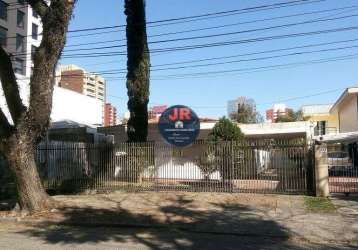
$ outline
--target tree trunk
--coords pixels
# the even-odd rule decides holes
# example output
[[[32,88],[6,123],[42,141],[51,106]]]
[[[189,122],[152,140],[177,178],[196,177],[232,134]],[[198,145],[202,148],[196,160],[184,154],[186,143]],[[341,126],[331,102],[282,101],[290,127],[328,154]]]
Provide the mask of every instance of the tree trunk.
[[[149,83],[150,73],[150,58],[147,40],[145,10],[145,0],[125,0],[125,13],[127,16],[127,26],[126,30],[127,36],[127,54],[128,58],[127,65],[127,87],[129,100],[128,103],[128,108],[130,112],[130,118],[127,125],[128,126],[127,133],[129,141],[134,142],[144,142],[147,140],[148,120]]]
[[[15,140],[8,144],[5,153],[10,168],[14,174],[16,182],[18,193],[18,200],[20,207],[23,211],[31,212],[37,212],[50,209],[56,205],[52,198],[48,196],[44,189],[40,179],[35,161],[35,153],[34,148],[31,143],[29,143],[23,140]]]

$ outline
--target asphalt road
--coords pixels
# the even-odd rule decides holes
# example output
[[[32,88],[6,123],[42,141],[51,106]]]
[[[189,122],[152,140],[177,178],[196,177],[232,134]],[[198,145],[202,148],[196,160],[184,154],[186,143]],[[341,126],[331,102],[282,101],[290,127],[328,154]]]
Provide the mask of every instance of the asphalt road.
[[[55,227],[49,228],[35,229],[27,228],[10,232],[6,231],[0,232],[0,249],[18,250],[67,249],[104,249],[108,250],[115,249],[203,249],[207,250],[216,249],[290,249],[296,250],[311,249],[356,249],[356,247],[344,245],[334,245],[329,243],[313,244],[300,240],[290,240],[282,238],[276,238],[245,236],[240,236],[220,234],[194,233],[175,230],[134,229],[85,228]]]

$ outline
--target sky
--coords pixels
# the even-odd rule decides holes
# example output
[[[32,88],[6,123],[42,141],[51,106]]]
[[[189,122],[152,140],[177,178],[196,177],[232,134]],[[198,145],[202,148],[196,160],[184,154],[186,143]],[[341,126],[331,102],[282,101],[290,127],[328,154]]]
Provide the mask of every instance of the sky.
[[[346,87],[358,84],[357,73],[358,39],[357,30],[353,27],[358,27],[358,2],[354,0],[313,0],[287,7],[259,9],[246,9],[258,6],[289,2],[288,0],[146,0],[147,33],[151,57],[150,105],[187,105],[202,117],[216,118],[227,115],[227,101],[244,95],[255,100],[258,109],[262,114],[275,103],[286,103],[290,108],[299,109],[302,105],[334,103]],[[126,69],[126,54],[116,55],[111,53],[126,51],[125,28],[100,30],[69,33],[61,64],[75,64],[91,72],[109,71]],[[69,30],[73,30],[118,25],[125,25],[124,0],[78,0]],[[102,74],[107,82],[107,101],[116,106],[121,116],[127,109],[127,100],[125,71],[121,73]],[[157,53],[158,49],[224,42],[233,42],[229,45]],[[229,14],[204,16],[209,18],[183,19],[189,22],[160,22],[155,24],[166,24],[154,27],[149,22],[200,15],[219,12],[225,12]],[[82,58],[70,56],[74,54],[90,54],[107,51],[110,56],[97,56]],[[77,49],[117,46],[121,47],[81,51]],[[283,38],[282,35],[308,33],[312,34]],[[204,59],[204,61],[182,64],[178,62]],[[231,58],[211,60],[218,57],[229,57]],[[245,11],[227,12],[246,8]],[[339,31],[322,32],[335,29]],[[270,39],[266,37],[281,37]],[[267,52],[280,49],[281,51]],[[313,33],[320,30],[320,34]]]

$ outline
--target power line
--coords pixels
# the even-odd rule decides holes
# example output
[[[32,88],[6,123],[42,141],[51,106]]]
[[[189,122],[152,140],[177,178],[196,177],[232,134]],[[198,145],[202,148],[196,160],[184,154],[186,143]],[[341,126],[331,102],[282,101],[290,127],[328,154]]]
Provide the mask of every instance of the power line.
[[[228,46],[240,44],[254,43],[259,42],[268,41],[291,38],[325,34],[348,31],[357,30],[358,26],[353,26],[347,27],[332,29],[324,30],[318,30],[309,32],[295,33],[286,34],[282,35],[261,37],[256,38],[239,40],[226,42],[220,42],[200,44],[184,46],[170,47],[158,49],[152,49],[149,53],[173,52],[188,50],[207,48],[222,46]],[[81,58],[100,57],[115,56],[122,55],[126,55],[126,51],[112,51],[110,52],[87,53],[71,54],[64,54],[61,58]]]
[[[179,77],[182,78],[186,77],[205,76],[209,77],[211,75],[216,75],[229,73],[250,72],[257,72],[257,70],[268,69],[275,69],[284,67],[297,66],[302,65],[315,64],[345,60],[356,59],[358,56],[358,54],[347,54],[349,55],[345,55],[336,57],[332,57],[315,60],[304,61],[292,63],[281,64],[277,64],[266,66],[257,67],[245,68],[226,70],[210,71],[200,72],[196,72],[184,74],[161,75],[155,76],[159,78],[161,77],[165,79],[171,79]],[[160,79],[156,79],[154,80],[158,80]]]
[[[283,99],[279,99],[275,101],[273,101],[261,103],[256,104],[256,106],[269,105],[282,102],[287,102],[304,99],[310,98],[323,95],[334,93],[338,91],[342,91],[346,88],[336,88],[338,89],[333,89],[325,91],[313,93],[308,95],[298,96]],[[225,109],[228,107],[226,106],[206,106],[208,105],[200,106],[190,105],[191,108],[198,109]],[[124,100],[128,100],[128,97],[123,97],[112,95],[106,95],[113,98]],[[165,104],[153,103],[151,102],[148,104],[153,105],[163,105]]]
[[[242,12],[253,11],[260,11],[267,8],[280,8],[293,5],[300,4],[298,5],[308,4],[326,1],[327,0],[297,0],[293,1],[283,2],[273,4],[256,6],[244,8],[225,11],[215,12],[183,17],[174,18],[151,21],[146,22],[147,25],[155,24],[170,23],[174,21],[193,21],[192,19],[196,20],[203,17],[207,18],[212,17],[210,18],[220,15],[238,13],[242,14]],[[107,26],[87,28],[81,29],[71,30],[67,31],[70,33],[90,31],[101,30],[126,27],[126,25],[113,25],[111,26]],[[140,26],[140,23],[136,24]]]
[[[266,8],[261,10],[251,11],[241,12],[237,13],[233,13],[220,16],[216,16],[201,18],[200,19],[188,20],[181,21],[168,23],[164,23],[162,22],[158,24],[152,24],[155,22],[147,22],[147,28],[158,27],[176,24],[191,22],[204,20],[232,15],[242,14],[259,11],[274,9],[278,8],[287,7],[298,5],[308,4],[315,3],[323,1],[327,1],[325,0],[316,0],[316,1],[304,3],[297,3],[285,6],[277,7]],[[99,32],[87,34],[83,34],[79,35],[69,36],[69,38],[84,37],[96,35],[101,35],[115,32],[124,31],[126,30],[124,29],[116,31]],[[125,27],[125,25],[116,25],[112,26],[100,27],[101,28],[113,29]]]
[[[286,27],[290,27],[294,26],[314,23],[321,22],[331,21],[345,19],[358,16],[358,14],[354,15],[351,15],[340,17],[323,19],[313,20],[306,21],[280,25],[272,26],[261,28],[252,29],[239,31],[224,33],[215,34],[199,36],[196,36],[180,38],[171,39],[149,42],[149,44],[165,43],[172,42],[182,41],[193,40],[209,38],[217,37],[228,36],[246,33],[261,31],[265,30],[269,30]],[[128,45],[124,44],[121,44],[123,45],[118,45],[90,48],[75,49],[65,50],[65,52],[78,51],[82,51],[97,50],[115,48],[125,47]]]

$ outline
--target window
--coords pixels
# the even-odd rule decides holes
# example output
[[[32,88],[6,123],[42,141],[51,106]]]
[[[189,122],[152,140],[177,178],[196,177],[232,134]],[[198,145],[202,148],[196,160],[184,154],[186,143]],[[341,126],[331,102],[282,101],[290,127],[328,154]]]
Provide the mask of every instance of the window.
[[[22,5],[24,5],[25,1],[26,0],[18,0],[17,2]]]
[[[36,40],[38,39],[38,25],[34,24],[32,24],[32,38]]]
[[[0,1],[0,19],[7,20],[7,10],[8,4],[1,0]]]
[[[17,34],[16,37],[16,50],[19,51],[24,52],[25,47],[24,46],[24,36],[23,36],[19,34]]]
[[[39,17],[37,12],[34,10],[32,10],[32,14],[34,18],[38,18]]]
[[[25,17],[25,13],[19,10],[17,12],[17,27],[22,28],[24,28],[25,24],[24,23]]]
[[[37,49],[37,47],[33,45],[31,47],[31,60],[34,61],[34,57]]]
[[[16,58],[15,61],[15,73],[22,74],[24,74],[24,60],[19,58]]]
[[[5,47],[7,44],[7,29],[0,26],[0,46],[1,46]]]

